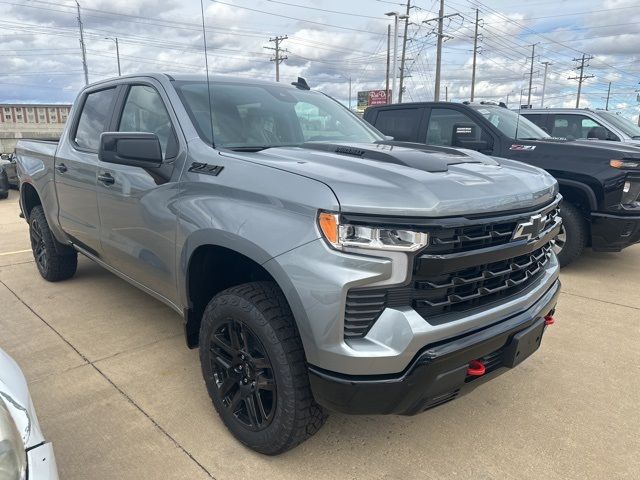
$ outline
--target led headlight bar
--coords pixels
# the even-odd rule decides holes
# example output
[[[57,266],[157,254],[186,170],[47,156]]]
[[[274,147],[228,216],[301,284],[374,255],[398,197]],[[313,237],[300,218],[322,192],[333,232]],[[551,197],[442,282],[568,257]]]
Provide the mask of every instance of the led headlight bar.
[[[338,214],[326,212],[320,212],[318,218],[318,224],[324,237],[334,248],[341,249],[348,247],[355,248],[410,252],[418,250],[428,245],[428,234],[409,230],[372,226],[355,225],[340,223],[340,219]]]

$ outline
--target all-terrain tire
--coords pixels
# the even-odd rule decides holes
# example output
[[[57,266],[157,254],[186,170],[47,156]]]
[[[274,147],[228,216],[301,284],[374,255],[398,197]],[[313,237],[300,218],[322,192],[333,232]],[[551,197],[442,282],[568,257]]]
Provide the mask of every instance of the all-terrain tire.
[[[555,242],[554,249],[557,255],[561,267],[565,267],[578,258],[582,253],[587,244],[588,238],[588,225],[581,210],[577,207],[563,200],[560,206],[560,215],[563,223],[561,233]]]
[[[77,267],[77,252],[71,247],[60,244],[53,235],[49,227],[43,210],[41,206],[35,206],[31,211],[29,217],[29,227],[31,244],[37,268],[43,278],[49,281],[54,282],[64,280],[70,278],[75,274]]]
[[[316,433],[326,421],[327,415],[315,401],[310,388],[306,361],[303,348],[293,316],[284,295],[273,282],[251,282],[227,289],[213,297],[204,312],[200,329],[200,358],[204,379],[213,404],[227,428],[244,445],[263,454],[276,455],[291,449]],[[252,385],[262,393],[256,397],[245,389]],[[271,390],[260,390],[261,385],[268,385]],[[252,414],[258,411],[262,411],[252,421]],[[247,400],[236,400],[245,394]]]

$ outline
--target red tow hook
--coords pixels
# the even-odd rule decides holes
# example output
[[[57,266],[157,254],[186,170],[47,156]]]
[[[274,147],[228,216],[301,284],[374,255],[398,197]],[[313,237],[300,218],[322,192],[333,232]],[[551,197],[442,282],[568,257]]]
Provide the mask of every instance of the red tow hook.
[[[486,367],[485,366],[481,361],[477,360],[471,360],[469,363],[467,370],[467,375],[470,376],[480,376],[484,375],[486,371]]]
[[[552,315],[548,315],[544,317],[545,323],[545,325],[550,326],[548,325],[553,325],[555,322],[554,318]]]

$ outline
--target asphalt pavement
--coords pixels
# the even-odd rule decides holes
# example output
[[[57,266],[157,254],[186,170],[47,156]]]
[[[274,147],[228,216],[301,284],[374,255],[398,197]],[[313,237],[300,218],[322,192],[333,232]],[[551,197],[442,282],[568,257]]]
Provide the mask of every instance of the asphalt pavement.
[[[17,192],[12,191],[9,199],[0,201],[0,346],[18,361],[28,380],[36,411],[47,439],[53,443],[61,479],[310,479],[615,479],[640,479],[640,244],[617,254],[587,252],[579,261],[562,271],[563,288],[556,315],[556,323],[546,331],[540,350],[516,368],[458,400],[413,417],[332,415],[321,432],[294,450],[277,457],[264,457],[241,446],[226,430],[213,409],[201,377],[197,351],[185,348],[181,318],[167,307],[81,256],[76,277],[66,282],[48,283],[39,276],[31,256],[26,222],[18,217]]]

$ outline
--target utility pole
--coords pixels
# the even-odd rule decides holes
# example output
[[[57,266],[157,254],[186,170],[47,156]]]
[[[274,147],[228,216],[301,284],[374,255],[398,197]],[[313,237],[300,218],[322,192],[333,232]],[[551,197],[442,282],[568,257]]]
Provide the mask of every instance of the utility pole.
[[[611,85],[612,82],[609,82],[608,86],[608,90],[606,100],[606,105],[605,110],[608,110],[609,101],[610,97]]]
[[[440,85],[441,72],[442,46],[445,35],[449,38],[454,38],[443,34],[443,25],[444,19],[457,16],[462,16],[458,13],[444,15],[444,0],[440,0],[439,18],[424,20],[423,23],[429,23],[437,19],[438,23],[436,62],[435,84],[434,89],[434,101],[438,102],[440,99]]]
[[[103,37],[108,40],[112,40],[115,42],[116,50],[117,62],[118,72],[118,76],[121,76],[121,67],[120,63],[119,46],[118,38],[116,37]]]
[[[88,69],[86,59],[86,50],[83,33],[83,24],[81,19],[80,6],[77,0],[76,0],[77,10],[77,14],[78,14],[77,18],[79,29],[80,38],[79,40],[81,48],[83,68],[84,73],[85,85],[88,85],[89,81],[88,80]]]
[[[392,26],[388,25],[387,32],[387,47],[386,70],[386,83],[385,94],[386,94],[385,98],[387,104],[392,103],[390,102],[389,87],[390,63],[390,59],[391,49],[390,45],[391,39],[391,27]]]
[[[548,66],[553,64],[550,62],[546,61],[541,63],[545,66],[544,71],[543,84],[541,97],[541,101],[540,108],[544,108],[544,100],[546,87],[547,77]]]
[[[434,101],[437,102],[440,100],[440,88],[441,66],[442,49],[443,39],[443,32],[444,10],[444,0],[440,0],[440,5],[438,23],[438,34],[437,43],[436,64],[435,81],[434,92]]]
[[[589,66],[588,61],[594,58],[590,55],[583,54],[582,58],[578,59],[574,58],[573,60],[581,64],[575,68],[579,71],[579,76],[575,77],[570,77],[567,79],[574,80],[578,80],[578,87],[576,103],[576,108],[579,108],[582,84],[586,79],[595,77],[592,75],[584,75],[584,68]]]
[[[531,104],[532,81],[533,77],[534,58],[535,56],[535,48],[536,44],[533,44],[532,47],[531,64],[530,68],[529,81],[528,93],[527,106],[530,106]]]
[[[348,79],[349,83],[349,110],[353,109],[352,108],[352,79],[350,75]]]
[[[279,74],[280,70],[280,64],[285,60],[289,58],[285,55],[281,55],[281,51],[282,52],[286,51],[280,48],[280,42],[289,38],[286,34],[283,36],[278,36],[269,39],[269,42],[275,43],[275,47],[263,47],[263,48],[274,51],[274,57],[269,60],[275,62],[276,72],[276,82],[279,82],[280,76]]]
[[[446,85],[445,88],[445,101],[448,102],[448,85]]]
[[[478,40],[479,20],[479,9],[476,9],[475,33],[474,36],[473,59],[472,75],[471,88],[470,101],[473,102],[474,100],[475,87],[476,71],[477,47]]]
[[[411,7],[411,0],[407,0],[406,9],[403,40],[402,49],[402,53],[400,67],[400,77],[398,97],[398,103],[402,103],[403,93],[403,88],[405,72],[405,62],[406,48],[407,38],[409,19],[409,15]]]

